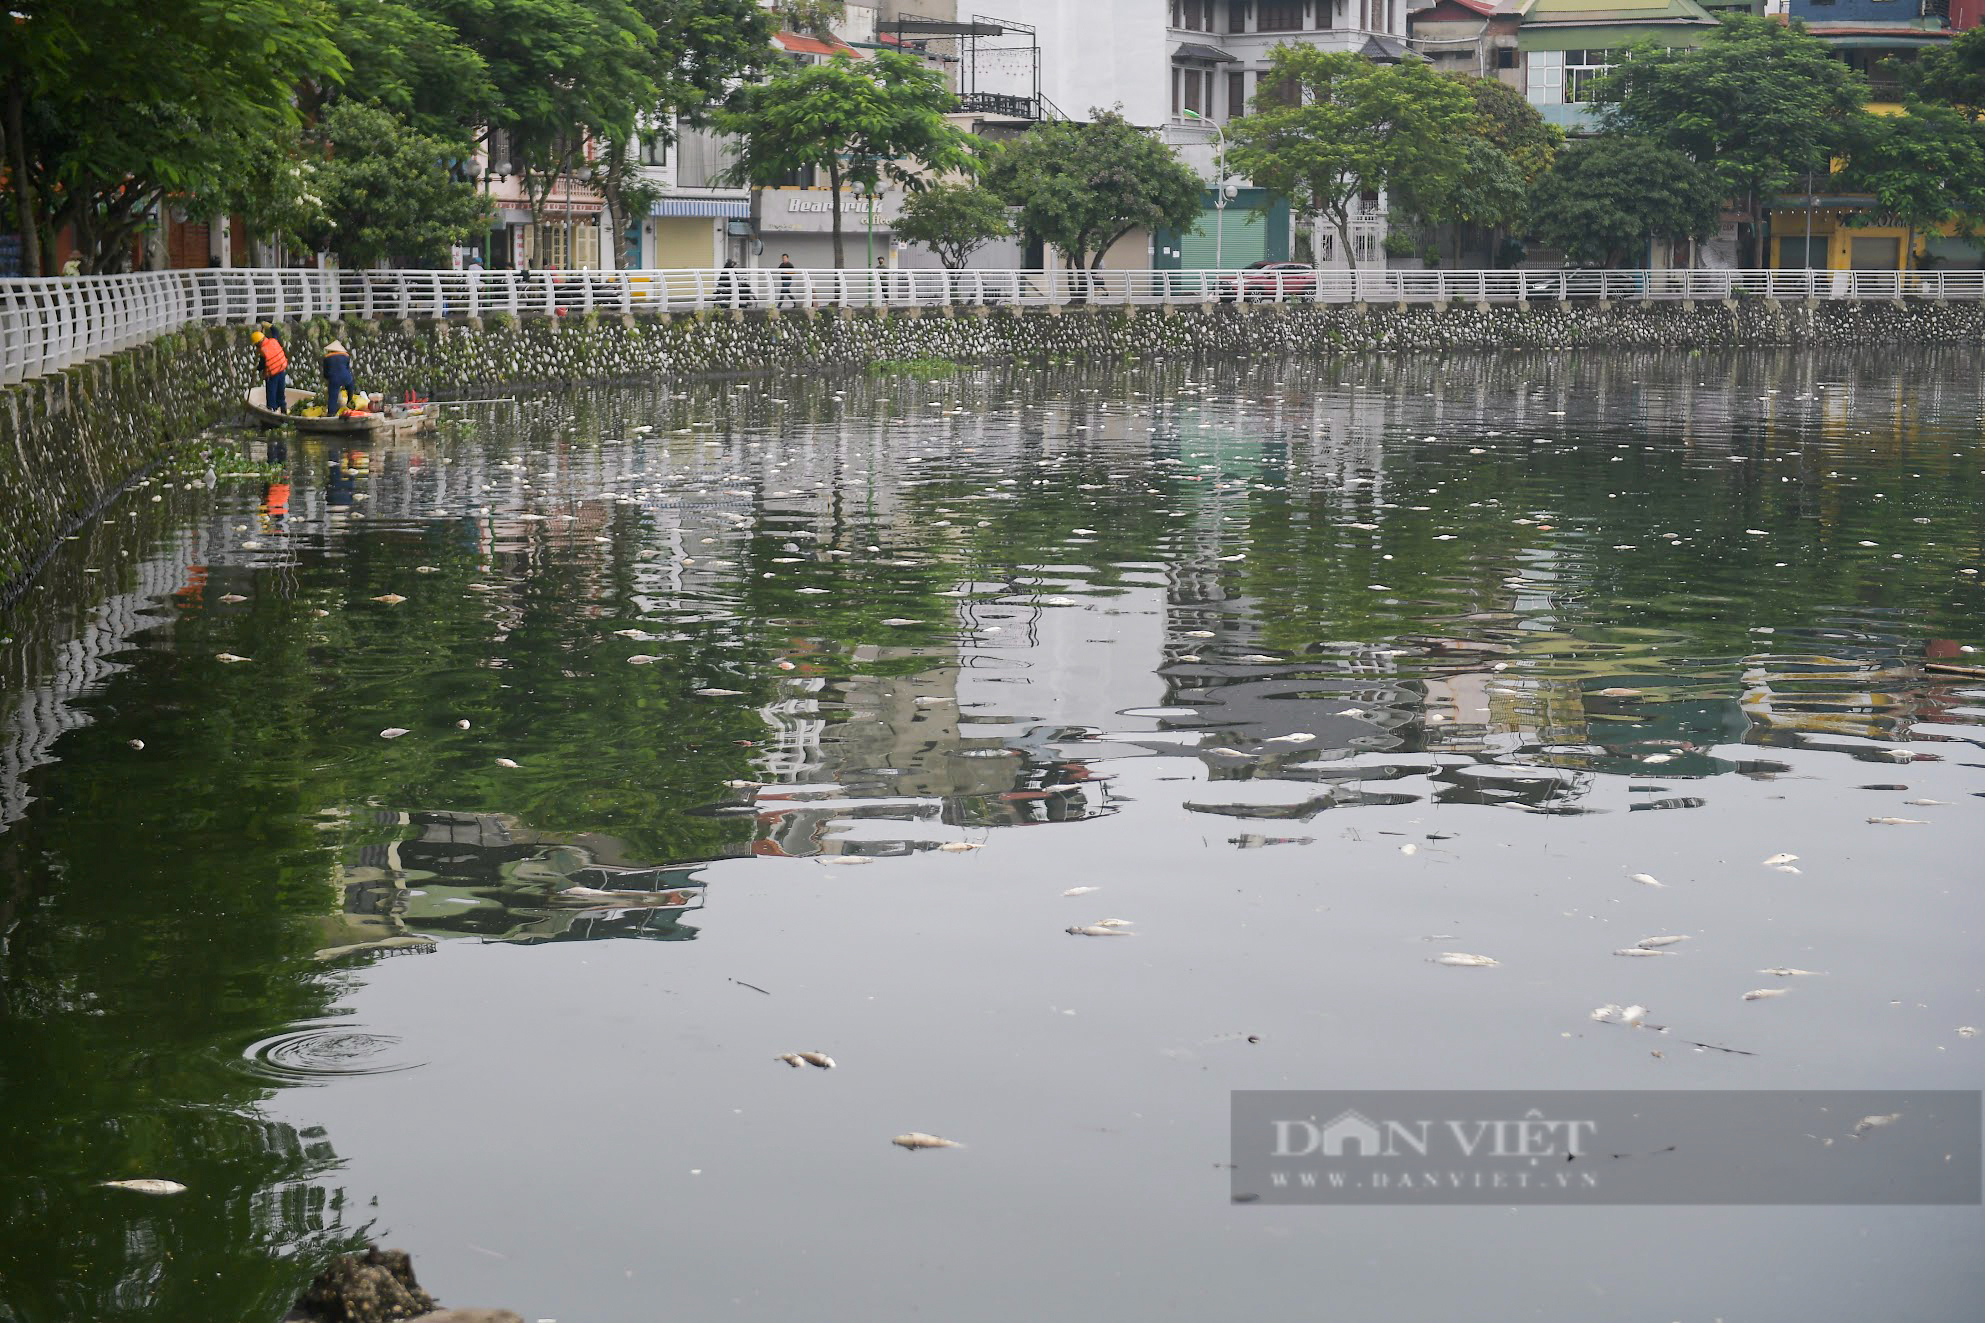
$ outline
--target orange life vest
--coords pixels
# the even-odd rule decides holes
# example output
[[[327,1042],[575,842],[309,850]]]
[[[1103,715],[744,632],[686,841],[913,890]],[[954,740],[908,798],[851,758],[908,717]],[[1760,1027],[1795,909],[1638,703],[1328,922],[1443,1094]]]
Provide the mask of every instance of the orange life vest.
[[[273,339],[265,337],[258,345],[263,361],[265,377],[286,371],[288,364],[286,353],[281,345]]]

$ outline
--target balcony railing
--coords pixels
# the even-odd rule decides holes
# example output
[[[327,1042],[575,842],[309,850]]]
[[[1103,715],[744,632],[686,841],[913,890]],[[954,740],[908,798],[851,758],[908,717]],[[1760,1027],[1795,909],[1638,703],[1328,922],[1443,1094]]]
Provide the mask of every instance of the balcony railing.
[[[313,318],[464,320],[488,316],[648,315],[738,311],[975,306],[1018,308],[1073,305],[1442,303],[1507,304],[1560,300],[1940,300],[1985,301],[1985,271],[1667,270],[1365,270],[1355,271],[787,270],[760,268],[627,271],[343,271],[232,269],[0,280],[0,386],[58,371],[192,325],[248,325],[263,317],[290,323]]]

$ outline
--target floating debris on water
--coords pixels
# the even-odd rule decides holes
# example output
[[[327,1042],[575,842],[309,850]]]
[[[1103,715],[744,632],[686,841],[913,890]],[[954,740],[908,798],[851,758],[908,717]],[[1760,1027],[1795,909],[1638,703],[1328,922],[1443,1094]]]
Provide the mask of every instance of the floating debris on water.
[[[1635,873],[1627,876],[1629,880],[1645,886],[1656,888],[1664,888],[1664,884],[1648,873]]]
[[[1761,861],[1763,866],[1776,868],[1792,864],[1799,859],[1799,855],[1788,853],[1779,853],[1771,856]]]
[[[1477,954],[1458,952],[1444,952],[1436,956],[1432,962],[1446,966],[1480,968],[1499,967],[1500,962],[1493,958]]]
[[[965,1147],[961,1143],[923,1132],[910,1132],[895,1137],[889,1142],[907,1150],[957,1148]]]
[[[1632,1027],[1643,1027],[1648,1008],[1640,1005],[1622,1006],[1616,1003],[1610,1003],[1595,1009],[1589,1013],[1589,1018],[1600,1023],[1617,1023]]]
[[[389,727],[379,731],[380,738],[388,740],[396,739],[411,733],[407,728]]]
[[[1765,988],[1748,991],[1744,994],[1743,1000],[1750,1001],[1780,997],[1787,995],[1789,989],[1775,988]]]
[[[1068,888],[1060,894],[1065,897],[1075,897],[1093,893],[1102,889],[1097,886],[1085,885]]]
[[[165,1179],[147,1178],[106,1181],[99,1183],[100,1188],[120,1189],[150,1195],[160,1196],[173,1195],[184,1192],[188,1187],[181,1183]]]
[[[1121,928],[1098,925],[1088,925],[1086,926],[1070,926],[1064,930],[1068,934],[1089,937],[1113,937],[1134,935]]]
[[[1858,1138],[1864,1136],[1868,1131],[1889,1126],[1900,1120],[1902,1114],[1898,1113],[1865,1116],[1856,1123],[1853,1130],[1853,1136]]]

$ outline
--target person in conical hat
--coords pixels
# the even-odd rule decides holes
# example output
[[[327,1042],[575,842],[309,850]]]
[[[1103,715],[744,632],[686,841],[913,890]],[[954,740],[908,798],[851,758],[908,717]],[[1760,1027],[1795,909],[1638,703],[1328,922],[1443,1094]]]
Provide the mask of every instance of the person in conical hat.
[[[325,348],[322,361],[322,368],[327,390],[326,416],[339,417],[341,397],[355,393],[355,377],[349,353],[340,341],[334,339]]]

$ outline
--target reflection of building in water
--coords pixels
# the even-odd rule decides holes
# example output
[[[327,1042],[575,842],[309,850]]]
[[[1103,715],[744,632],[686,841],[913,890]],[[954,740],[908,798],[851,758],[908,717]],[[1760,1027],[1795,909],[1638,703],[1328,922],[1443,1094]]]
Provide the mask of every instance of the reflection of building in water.
[[[680,921],[685,913],[702,907],[704,883],[693,875],[702,865],[649,867],[630,858],[626,845],[610,835],[541,833],[507,815],[440,812],[400,812],[367,809],[343,818],[350,835],[377,839],[347,846],[333,870],[340,913],[325,920],[325,951],[410,946],[422,938],[458,936],[522,943],[627,936],[664,940],[693,939],[696,930]]]

